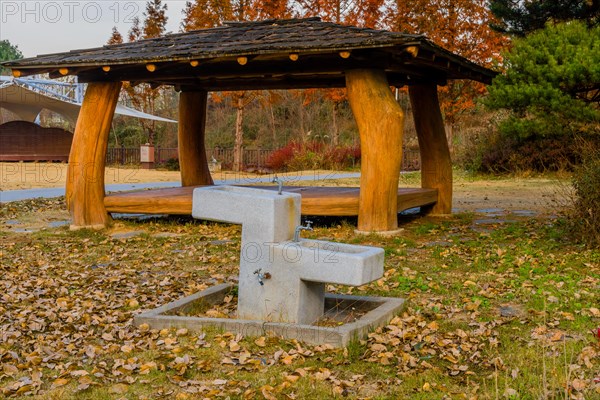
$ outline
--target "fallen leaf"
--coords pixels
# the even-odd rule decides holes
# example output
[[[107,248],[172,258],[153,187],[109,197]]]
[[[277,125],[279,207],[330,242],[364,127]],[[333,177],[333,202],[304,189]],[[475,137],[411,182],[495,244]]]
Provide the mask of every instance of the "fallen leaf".
[[[11,364],[3,364],[3,372],[8,375],[11,376],[17,374],[19,370],[18,369],[17,367]]]
[[[290,375],[286,375],[284,379],[288,381],[293,383],[299,380],[301,376],[292,374]]]
[[[58,378],[52,382],[52,388],[55,388],[63,386],[69,383],[70,380],[65,378]]]
[[[266,400],[277,400],[277,396],[276,398],[271,392],[274,388],[268,385],[264,385],[266,386],[261,387],[261,393]]]
[[[132,352],[133,349],[132,346],[126,345],[124,345],[120,347],[120,350],[124,353],[128,354],[128,353]]]
[[[135,299],[130,299],[127,304],[129,308],[137,308],[139,306],[139,302]]]
[[[432,329],[430,330],[437,331],[439,328],[439,324],[435,321],[433,321],[427,325],[427,328]]]
[[[583,380],[575,378],[571,383],[572,388],[578,391],[582,391],[586,389],[587,385],[587,383]]]

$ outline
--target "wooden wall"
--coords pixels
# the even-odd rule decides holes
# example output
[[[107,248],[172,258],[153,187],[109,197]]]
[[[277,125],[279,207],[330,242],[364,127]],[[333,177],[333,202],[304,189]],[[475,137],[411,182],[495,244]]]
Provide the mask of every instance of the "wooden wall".
[[[67,162],[73,138],[73,134],[65,130],[58,128],[44,128],[30,122],[24,121],[13,121],[0,125],[0,161],[60,161]]]

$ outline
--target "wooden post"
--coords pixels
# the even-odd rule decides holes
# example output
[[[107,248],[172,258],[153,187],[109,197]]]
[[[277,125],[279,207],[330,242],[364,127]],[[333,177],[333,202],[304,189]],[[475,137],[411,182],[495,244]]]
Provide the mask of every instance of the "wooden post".
[[[105,163],[109,133],[121,86],[121,82],[110,82],[106,83],[89,83],[76,125],[69,158],[66,188],[66,202],[72,218],[72,228],[104,228],[110,221],[110,217],[107,213],[104,204],[105,189],[104,185]]]
[[[391,232],[397,230],[397,205],[398,185],[402,156],[403,116],[402,109],[395,100],[383,70],[360,69],[346,72],[346,82],[348,98],[359,130],[361,147],[361,175],[358,218],[358,232]]]
[[[182,186],[213,185],[213,180],[209,171],[204,140],[205,138],[205,132],[207,97],[207,92],[204,91],[180,92],[178,135],[179,159],[181,174],[181,178]]]
[[[424,211],[433,215],[451,215],[452,205],[452,164],[442,116],[438,99],[437,86],[433,84],[409,86],[409,92],[419,144],[421,157],[422,188],[434,188],[438,190],[438,202],[433,206],[428,208]]]

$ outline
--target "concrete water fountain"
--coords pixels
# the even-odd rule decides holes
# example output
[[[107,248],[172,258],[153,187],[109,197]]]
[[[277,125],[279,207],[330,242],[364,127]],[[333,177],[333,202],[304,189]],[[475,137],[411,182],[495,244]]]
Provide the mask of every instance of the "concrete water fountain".
[[[245,335],[272,334],[316,344],[328,343],[337,346],[344,346],[354,337],[362,336],[370,330],[385,323],[404,306],[404,300],[395,298],[353,296],[325,294],[325,284],[360,286],[380,278],[383,274],[384,251],[380,248],[299,238],[301,231],[312,228],[300,226],[300,208],[301,196],[297,194],[234,186],[213,186],[194,189],[192,215],[196,218],[238,224],[242,224],[242,233],[238,292],[237,319],[186,316],[186,310],[196,309],[220,303],[234,288],[229,284],[219,285],[134,317],[137,325],[148,323],[152,328],[183,327],[194,329],[210,326]],[[333,322],[333,326],[321,326],[324,317]]]

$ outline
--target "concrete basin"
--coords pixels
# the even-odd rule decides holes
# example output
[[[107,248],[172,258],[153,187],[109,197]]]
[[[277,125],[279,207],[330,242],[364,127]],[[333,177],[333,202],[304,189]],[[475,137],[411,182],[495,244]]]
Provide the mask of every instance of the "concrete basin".
[[[384,250],[380,248],[306,239],[302,239],[298,242],[288,241],[274,246],[274,258],[273,273],[277,273],[278,268],[293,269],[301,280],[313,282],[358,286],[366,284],[380,278],[383,274]]]

